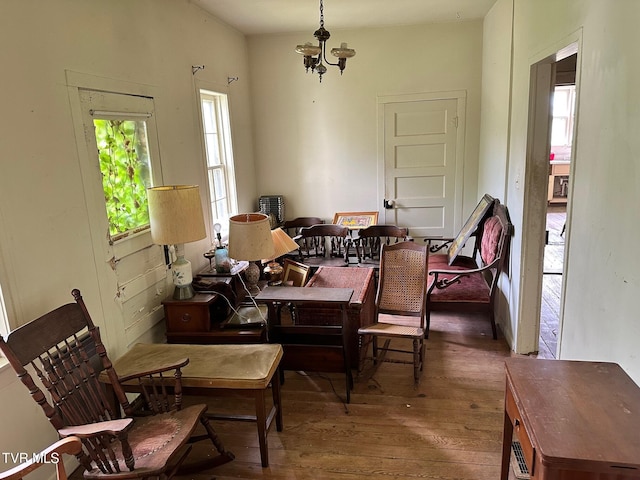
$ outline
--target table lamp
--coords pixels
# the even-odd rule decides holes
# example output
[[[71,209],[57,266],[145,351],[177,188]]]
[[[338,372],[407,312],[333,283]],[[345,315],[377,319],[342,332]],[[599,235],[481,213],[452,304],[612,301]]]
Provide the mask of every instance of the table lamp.
[[[280,285],[282,281],[283,268],[277,260],[288,253],[297,250],[299,246],[289,235],[280,228],[277,228],[271,231],[271,235],[273,240],[275,252],[271,258],[263,259],[262,262],[267,264],[264,269],[265,277],[267,277],[269,285]]]
[[[155,186],[147,190],[152,241],[156,244],[163,245],[175,245],[177,260],[171,264],[174,287],[173,299],[191,299],[195,294],[192,284],[192,276],[191,263],[184,258],[184,243],[196,241],[206,237],[206,233],[200,196],[199,187],[195,185]]]
[[[258,282],[260,275],[260,269],[254,262],[266,258],[274,258],[274,245],[271,233],[270,224],[268,216],[260,213],[247,213],[233,216],[229,220],[229,255],[232,259],[249,261],[249,266],[245,272],[248,293],[252,296],[259,294]]]

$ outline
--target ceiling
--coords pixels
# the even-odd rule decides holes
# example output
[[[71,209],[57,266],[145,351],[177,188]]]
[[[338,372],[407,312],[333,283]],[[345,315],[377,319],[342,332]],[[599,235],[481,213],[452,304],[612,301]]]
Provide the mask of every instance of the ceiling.
[[[325,26],[328,30],[423,24],[434,22],[453,22],[483,18],[497,0],[323,0]],[[190,0],[195,4],[247,35],[313,31],[319,26],[319,0]]]

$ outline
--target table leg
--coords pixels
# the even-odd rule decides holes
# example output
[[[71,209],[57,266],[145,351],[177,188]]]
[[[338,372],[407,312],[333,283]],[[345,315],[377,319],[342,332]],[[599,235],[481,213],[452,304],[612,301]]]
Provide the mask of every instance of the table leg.
[[[268,431],[267,424],[267,418],[265,404],[265,394],[263,389],[255,390],[255,396],[256,418],[258,432],[260,453],[263,468],[268,466],[268,454],[267,435]]]
[[[504,418],[502,452],[501,475],[500,480],[508,480],[509,476],[509,471],[511,451],[512,446],[513,426],[512,422],[505,408]]]
[[[278,368],[274,374],[271,381],[273,403],[276,409],[276,425],[277,431],[283,431],[283,419],[281,399],[280,380],[280,368]]]

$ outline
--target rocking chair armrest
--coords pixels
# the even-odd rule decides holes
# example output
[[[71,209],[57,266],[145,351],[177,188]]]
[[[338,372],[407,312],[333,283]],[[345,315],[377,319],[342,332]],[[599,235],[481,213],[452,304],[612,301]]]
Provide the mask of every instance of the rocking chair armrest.
[[[128,431],[133,423],[133,418],[125,418],[123,419],[119,419],[81,425],[66,427],[58,430],[58,434],[63,437],[75,436],[79,438],[89,438],[104,434],[107,434],[117,436]]]
[[[61,454],[73,455],[79,454],[82,449],[82,445],[80,441],[77,437],[69,437],[57,441],[45,449],[41,451],[37,458],[33,457],[27,461],[8,470],[0,473],[0,480],[20,480],[29,473],[35,470],[46,463],[57,463],[62,461]]]
[[[118,377],[118,382],[123,383],[145,377],[174,370],[179,370],[186,366],[189,362],[189,358],[184,358],[172,364],[168,365],[164,365],[159,367],[152,370],[145,371],[141,372],[137,372],[123,377]]]

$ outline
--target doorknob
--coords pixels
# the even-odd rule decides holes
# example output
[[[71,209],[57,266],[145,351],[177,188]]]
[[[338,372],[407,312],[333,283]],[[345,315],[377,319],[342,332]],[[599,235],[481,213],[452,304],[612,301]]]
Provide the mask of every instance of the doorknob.
[[[384,199],[383,201],[383,205],[385,209],[393,209],[394,207],[394,200],[388,200]]]

